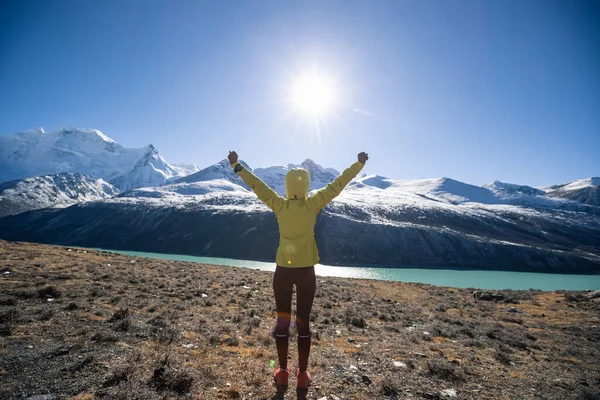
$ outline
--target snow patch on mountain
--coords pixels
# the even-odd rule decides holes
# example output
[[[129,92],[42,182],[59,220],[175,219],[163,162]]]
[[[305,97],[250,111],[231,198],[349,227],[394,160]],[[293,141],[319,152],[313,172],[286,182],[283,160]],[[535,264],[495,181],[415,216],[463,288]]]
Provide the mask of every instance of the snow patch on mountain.
[[[177,171],[178,171],[180,175],[185,176],[187,176],[195,173],[199,171],[200,171],[200,169],[196,164],[176,163],[171,163],[170,165]]]

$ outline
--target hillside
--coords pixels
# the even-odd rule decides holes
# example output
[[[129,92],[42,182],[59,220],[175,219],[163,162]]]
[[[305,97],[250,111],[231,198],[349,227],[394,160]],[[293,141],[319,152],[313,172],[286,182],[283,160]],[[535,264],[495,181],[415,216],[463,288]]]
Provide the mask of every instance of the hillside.
[[[64,207],[81,202],[105,199],[117,195],[119,191],[115,187],[101,179],[97,179],[77,173],[61,173],[53,175],[47,175],[0,183],[0,216],[17,214],[27,211],[51,207]]]
[[[46,399],[275,399],[269,362],[276,357],[271,331],[275,319],[270,272],[132,257],[87,250],[0,241],[0,399],[19,399],[47,395]],[[501,291],[502,301],[475,300],[472,290],[393,282],[318,277],[318,290],[313,312],[313,347],[310,366],[314,379],[309,399],[440,399],[447,398],[472,399],[597,399],[600,394],[600,303],[581,292]],[[297,350],[292,339],[291,355]],[[285,398],[293,398],[293,388]]]

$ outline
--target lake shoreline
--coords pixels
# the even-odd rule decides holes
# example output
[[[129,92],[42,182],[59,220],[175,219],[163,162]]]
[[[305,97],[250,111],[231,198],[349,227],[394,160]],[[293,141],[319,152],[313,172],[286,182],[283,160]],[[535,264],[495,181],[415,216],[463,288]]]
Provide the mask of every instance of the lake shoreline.
[[[372,264],[368,265],[361,265],[348,263],[346,264],[326,264],[332,267],[365,268],[400,269],[417,269],[438,270],[461,271],[488,271],[515,272],[534,273],[560,275],[583,275],[595,277],[600,277],[600,271],[593,273],[582,271],[574,272],[561,268],[550,271],[533,267],[529,268],[513,268],[505,266],[490,268],[484,268],[480,266],[467,266],[463,265],[459,266],[438,266],[434,265],[412,266],[402,266],[376,265]],[[139,252],[152,253],[151,251],[127,248],[107,248],[90,245],[75,245],[68,243],[36,242],[23,242],[26,243],[36,243],[55,246],[60,246],[75,247],[93,249],[101,249],[106,251],[125,252]],[[210,256],[194,254],[184,254],[164,252],[159,254],[166,254],[179,255],[193,257],[224,258],[233,260],[262,262],[275,264],[274,259],[274,254],[272,259],[241,259],[229,256],[225,257],[217,256]],[[13,241],[9,240],[9,242],[19,243],[20,241]]]
[[[548,274],[517,271],[465,270],[434,268],[429,269],[413,268],[347,267],[331,266],[317,264],[315,273],[319,276],[346,277],[358,279],[420,283],[438,286],[468,289],[476,289],[481,288],[491,290],[509,289],[514,290],[540,290],[544,291],[567,290],[591,290],[600,289],[600,276],[592,275],[560,274]],[[222,266],[238,267],[270,271],[274,271],[275,263],[256,262],[248,260],[242,260],[193,256],[163,253],[146,253],[105,249],[91,249],[109,253],[122,254],[139,257],[169,260],[185,261]],[[383,271],[391,276],[380,276],[372,271]],[[492,279],[496,285],[488,283]],[[473,284],[464,284],[469,281]],[[529,281],[531,284],[522,284]]]

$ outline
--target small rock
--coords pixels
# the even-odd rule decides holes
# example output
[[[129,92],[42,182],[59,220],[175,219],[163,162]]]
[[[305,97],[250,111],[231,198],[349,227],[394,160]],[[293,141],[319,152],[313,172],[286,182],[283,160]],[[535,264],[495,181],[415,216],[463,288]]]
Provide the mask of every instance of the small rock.
[[[354,365],[350,365],[349,368],[350,370],[355,371],[359,369]]]
[[[54,301],[54,298],[47,298],[47,301],[50,302]]]
[[[476,291],[473,293],[473,297],[478,300],[497,301],[503,300],[505,297],[504,295],[490,292],[488,291]]]
[[[369,385],[373,382],[372,381],[367,375],[363,375],[361,378],[363,383],[367,384],[365,385]]]
[[[600,290],[597,290],[592,292],[588,294],[587,293],[587,297],[590,299],[593,299],[600,298]]]
[[[6,275],[10,274],[10,271],[5,271],[4,274]]]
[[[393,362],[394,368],[407,368],[407,364],[404,363],[399,361],[395,361]]]
[[[440,396],[443,398],[455,398],[457,397],[457,393],[455,389],[445,389],[440,392]]]
[[[203,293],[201,295],[202,298],[206,298],[209,296],[207,294]]]
[[[226,387],[231,387],[231,383],[227,382],[229,383],[226,383]]]
[[[66,250],[69,252],[73,252],[72,251],[70,248]]]
[[[415,355],[425,358],[427,357],[427,355],[423,353],[417,353],[419,352],[413,354],[415,354]]]
[[[243,289],[250,289],[250,287],[243,285],[245,286],[242,286]]]
[[[429,336],[430,334],[430,332],[425,331],[424,330],[423,335]]]
[[[192,344],[183,344],[182,347],[187,348],[191,348],[195,346]]]
[[[83,250],[83,253],[87,253],[87,251],[85,250]]]
[[[522,313],[524,312],[514,307],[510,307],[507,311],[507,312],[516,313]]]
[[[341,335],[342,332],[339,330],[337,330],[335,331],[336,335]]]

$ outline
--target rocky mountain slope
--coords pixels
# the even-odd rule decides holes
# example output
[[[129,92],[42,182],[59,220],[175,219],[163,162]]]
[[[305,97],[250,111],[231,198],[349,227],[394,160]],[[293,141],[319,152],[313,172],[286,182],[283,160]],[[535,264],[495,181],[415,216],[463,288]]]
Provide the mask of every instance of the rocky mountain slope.
[[[596,206],[600,206],[600,177],[594,177],[590,178],[578,180],[565,184],[552,186],[550,187],[544,188],[545,194],[550,197],[569,199]]]
[[[60,173],[55,175],[47,175],[0,183],[0,217],[20,213],[26,211],[52,207],[65,207],[76,203],[111,198],[119,193],[118,189],[101,179],[97,179],[77,173]]]

